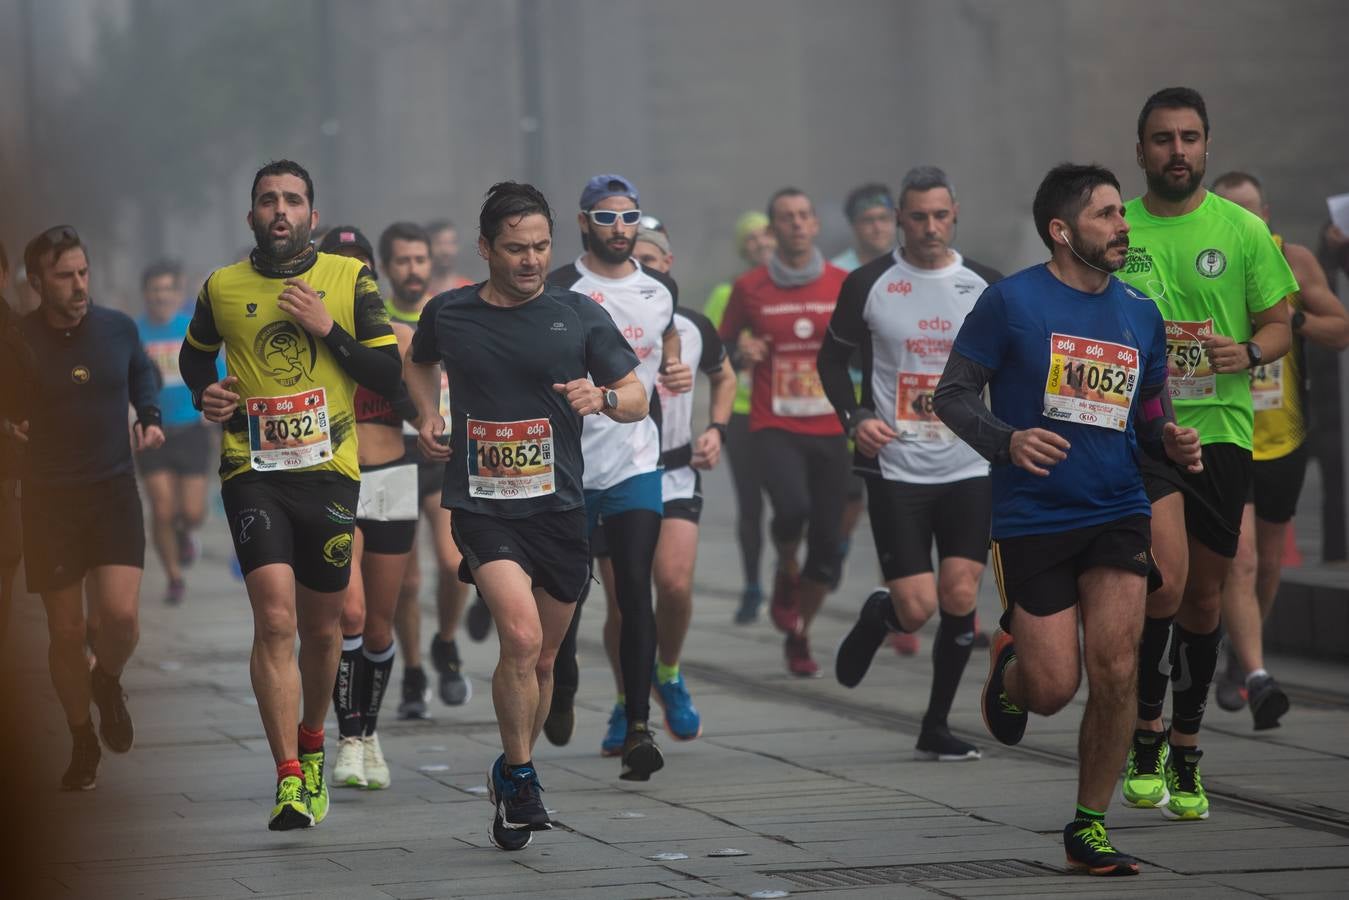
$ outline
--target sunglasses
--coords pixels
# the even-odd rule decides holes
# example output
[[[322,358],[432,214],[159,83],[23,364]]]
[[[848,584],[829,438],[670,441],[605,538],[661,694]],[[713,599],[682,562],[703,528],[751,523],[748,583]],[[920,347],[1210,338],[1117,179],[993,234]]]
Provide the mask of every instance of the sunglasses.
[[[586,213],[590,220],[596,225],[604,227],[610,227],[616,224],[620,219],[624,225],[636,225],[642,220],[642,213],[640,209],[620,211],[596,209],[586,211]]]

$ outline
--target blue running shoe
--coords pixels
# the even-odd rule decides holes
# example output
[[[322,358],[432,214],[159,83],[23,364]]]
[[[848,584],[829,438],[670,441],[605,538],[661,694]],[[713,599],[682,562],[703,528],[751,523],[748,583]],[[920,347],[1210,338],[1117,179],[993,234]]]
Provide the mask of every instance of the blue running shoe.
[[[504,754],[496,759],[489,771],[487,782],[489,797],[501,819],[502,828],[513,831],[524,830],[529,831],[550,830],[552,825],[541,797],[542,789],[535,770],[532,766],[516,767],[508,776],[504,771]]]
[[[701,735],[701,716],[692,703],[685,681],[681,674],[670,681],[662,684],[653,679],[665,712],[665,722],[670,735],[678,740],[686,741],[695,739]]]
[[[627,732],[627,723],[625,709],[622,704],[615,704],[609,720],[606,732],[601,744],[601,755],[605,757],[612,757],[621,755]]]

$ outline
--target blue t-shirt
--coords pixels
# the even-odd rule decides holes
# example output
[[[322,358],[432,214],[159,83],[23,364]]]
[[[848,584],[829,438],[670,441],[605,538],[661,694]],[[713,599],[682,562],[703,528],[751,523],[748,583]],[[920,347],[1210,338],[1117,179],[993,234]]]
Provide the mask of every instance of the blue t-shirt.
[[[1037,476],[1009,463],[992,467],[993,513],[992,532],[994,539],[1061,532],[1151,512],[1138,467],[1134,420],[1140,394],[1163,383],[1167,377],[1164,323],[1153,301],[1113,277],[1103,294],[1082,293],[1062,283],[1042,263],[987,287],[963,323],[952,349],[963,356],[995,371],[989,384],[993,415],[1016,429],[1039,427],[1059,434],[1071,444],[1066,459],[1049,468],[1049,476]]]
[[[178,355],[192,317],[180,312],[163,324],[155,324],[143,315],[137,322],[143,346],[159,374],[162,386],[158,399],[164,427],[180,427],[203,422],[202,416],[192,405],[190,389],[184,383],[179,372]],[[217,361],[217,373],[221,369]]]

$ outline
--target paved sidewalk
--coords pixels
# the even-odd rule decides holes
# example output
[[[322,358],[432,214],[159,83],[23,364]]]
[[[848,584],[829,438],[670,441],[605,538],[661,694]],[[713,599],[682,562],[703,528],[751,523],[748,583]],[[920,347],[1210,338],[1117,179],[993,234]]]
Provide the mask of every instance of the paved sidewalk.
[[[460,710],[433,703],[434,722],[395,722],[396,682],[380,729],[394,782],[386,792],[334,791],[330,816],[318,829],[274,835],[264,827],[275,779],[249,685],[247,659],[251,628],[246,597],[222,564],[227,538],[217,522],[208,530],[208,555],[191,574],[191,594],[182,609],[162,606],[162,580],[152,562],[143,594],[143,638],[124,681],[139,734],[132,754],[105,756],[96,792],[65,795],[54,790],[68,756],[68,738],[46,676],[41,608],[35,597],[14,612],[8,647],[18,649],[18,689],[47,700],[32,737],[46,753],[35,779],[44,808],[59,818],[63,839],[44,853],[42,897],[491,897],[608,898],[762,896],[877,897],[1110,896],[1167,890],[1174,896],[1342,896],[1349,879],[1349,716],[1344,668],[1277,659],[1279,678],[1322,690],[1298,694],[1281,730],[1254,735],[1248,715],[1209,711],[1203,774],[1214,798],[1212,818],[1203,823],[1169,824],[1158,813],[1112,808],[1111,833],[1121,848],[1147,861],[1142,878],[1104,880],[1064,874],[1061,830],[1073,809],[1075,732],[1082,700],[1054,719],[1033,718],[1021,748],[997,746],[982,730],[977,703],[988,657],[975,651],[951,725],[984,750],[979,762],[943,764],[912,761],[911,754],[930,679],[930,629],[917,656],[901,659],[886,647],[861,687],[845,691],[829,677],[803,682],[784,673],[779,637],[765,620],[749,628],[730,625],[739,576],[724,474],[711,477],[695,620],[687,647],[686,674],[705,723],[704,737],[685,744],[663,737],[667,766],[646,785],[618,781],[618,760],[600,758],[597,747],[615,693],[599,645],[602,603],[586,606],[577,735],[565,749],[542,742],[535,756],[558,827],[512,855],[490,847],[483,774],[498,751],[489,682],[496,644],[459,641],[476,695]],[[870,536],[861,528],[844,583],[819,622],[816,655],[825,670],[875,572]],[[981,601],[983,625],[992,627],[996,602],[987,583]]]

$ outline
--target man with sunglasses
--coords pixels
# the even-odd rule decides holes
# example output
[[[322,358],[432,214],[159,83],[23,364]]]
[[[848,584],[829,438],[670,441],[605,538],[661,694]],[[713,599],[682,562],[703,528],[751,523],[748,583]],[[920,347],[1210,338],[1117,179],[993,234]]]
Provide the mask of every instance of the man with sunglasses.
[[[28,390],[14,436],[28,445],[22,495],[24,554],[27,587],[41,595],[48,619],[50,673],[74,740],[71,762],[61,781],[65,790],[92,790],[102,752],[90,718],[90,699],[100,708],[99,732],[109,751],[127,753],[134,743],[134,730],[119,678],[137,643],[139,591],[144,565],[144,528],[131,451],[158,447],[165,442],[156,401],[160,382],[133,320],[121,312],[92,305],[89,290],[89,262],[85,246],[73,228],[58,225],[30,241],[23,256],[31,286],[41,297],[41,305],[20,324],[32,356]],[[97,661],[91,671],[86,654],[85,595],[100,624],[92,644]],[[128,404],[137,411],[131,442],[116,437],[124,433]]]
[[[616,703],[600,750],[604,756],[621,755],[621,779],[645,781],[663,766],[663,758],[648,727],[649,701],[656,647],[651,575],[663,516],[659,428],[652,416],[628,425],[602,416],[588,416],[583,429],[584,487],[589,531],[602,527],[615,572],[615,597],[621,616],[619,648],[620,673],[625,692]],[[622,175],[602,174],[589,179],[582,193],[577,219],[585,252],[573,263],[551,273],[549,283],[590,297],[608,313],[639,359],[637,374],[649,398],[658,380],[676,394],[692,389],[692,371],[681,361],[679,336],[673,319],[678,287],[665,273],[645,269],[632,258],[641,216],[637,189]],[[573,700],[578,681],[576,651],[579,609],[558,656],[548,736],[557,743],[568,742],[574,723]]]

